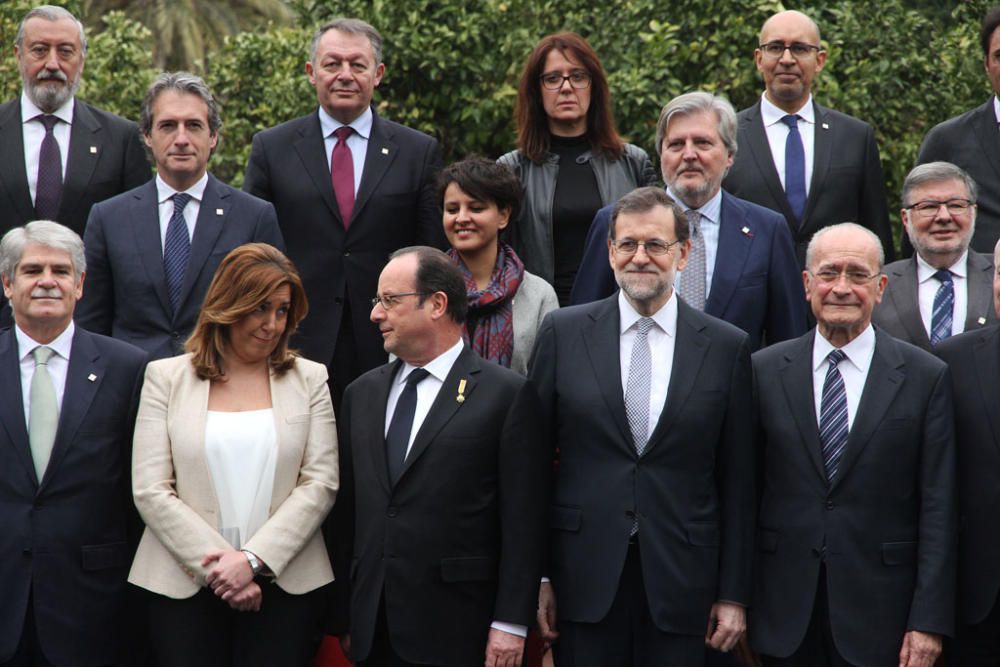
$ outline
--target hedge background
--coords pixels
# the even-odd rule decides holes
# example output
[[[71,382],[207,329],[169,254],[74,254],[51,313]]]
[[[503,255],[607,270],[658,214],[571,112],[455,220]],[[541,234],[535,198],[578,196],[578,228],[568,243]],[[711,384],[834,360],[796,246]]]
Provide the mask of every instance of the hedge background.
[[[893,0],[834,0],[811,5],[759,0],[626,0],[602,4],[587,0],[481,0],[477,4],[454,0],[286,0],[295,17],[293,26],[274,26],[225,38],[221,49],[193,68],[204,76],[223,104],[223,140],[209,167],[218,177],[240,186],[253,133],[314,109],[317,101],[303,71],[312,30],[324,20],[341,15],[359,16],[374,24],[383,34],[386,75],[374,98],[380,114],[439,137],[448,161],[473,153],[495,157],[513,147],[514,133],[512,119],[517,80],[523,60],[539,37],[563,29],[578,31],[593,44],[608,71],[619,131],[651,153],[658,110],[671,96],[701,88],[726,95],[739,110],[753,103],[763,89],[752,58],[760,26],[771,13],[788,8],[801,9],[819,22],[830,58],[813,91],[819,102],[867,121],[875,127],[885,170],[891,211],[896,210],[902,179],[913,164],[921,139],[934,124],[982,103],[990,93],[978,40],[979,23],[992,2],[969,0],[958,4]],[[119,12],[89,17],[80,0],[71,0],[64,5],[86,21],[90,43],[80,98],[127,117],[137,118],[143,91],[155,74],[151,31]],[[7,45],[7,57],[0,59],[0,99],[12,99],[21,88],[12,46],[21,15],[38,0],[4,0],[0,5],[0,42]]]

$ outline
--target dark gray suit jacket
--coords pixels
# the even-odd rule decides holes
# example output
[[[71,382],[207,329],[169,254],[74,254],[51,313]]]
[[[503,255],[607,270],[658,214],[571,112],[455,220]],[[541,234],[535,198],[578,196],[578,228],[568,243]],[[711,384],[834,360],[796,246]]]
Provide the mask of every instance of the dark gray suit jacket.
[[[876,306],[872,315],[872,322],[891,335],[928,351],[933,351],[919,311],[916,257],[889,263],[884,269],[889,279],[881,303]],[[982,255],[970,250],[967,261],[967,312],[964,331],[969,331],[997,321],[993,300],[992,282],[994,265],[991,256]]]
[[[873,231],[881,240],[887,260],[893,260],[894,250],[882,169],[873,128],[863,121],[814,103],[816,121],[813,172],[802,223],[795,220],[777,173],[760,113],[760,102],[738,113],[738,151],[723,186],[729,193],[779,212],[784,216],[792,233],[800,266],[804,266],[805,249],[813,234],[821,228],[844,222],[855,222]]]
[[[285,250],[272,204],[225,185],[210,174],[191,243],[191,254],[183,288],[181,308],[175,313],[168,296],[164,269],[156,184],[155,180],[97,205],[92,209],[85,235],[87,270],[83,297],[76,308],[75,321],[86,329],[127,341],[147,351],[151,360],[173,356],[183,352],[183,345],[196,323],[203,299],[220,262],[232,249],[249,242],[263,242]]]

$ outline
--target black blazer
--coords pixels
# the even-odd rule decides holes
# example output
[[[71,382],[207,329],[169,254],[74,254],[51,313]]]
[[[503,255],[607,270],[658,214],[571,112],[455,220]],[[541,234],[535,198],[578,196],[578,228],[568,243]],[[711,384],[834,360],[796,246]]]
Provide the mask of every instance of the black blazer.
[[[545,511],[552,452],[538,430],[538,397],[531,384],[520,375],[482,359],[466,348],[461,352],[416,437],[397,485],[390,485],[385,453],[384,418],[390,387],[401,361],[386,364],[359,377],[346,391],[340,417],[341,486],[335,508],[334,569],[341,589],[349,583],[349,617],[353,659],[362,661],[370,654],[379,601],[383,597],[389,633],[394,650],[408,662],[456,666],[482,664],[490,624],[493,620],[530,626],[534,620],[543,557]],[[346,608],[337,610],[342,620],[348,616]],[[464,401],[457,400],[464,381]]]
[[[954,399],[959,478],[961,525],[959,537],[958,612],[963,623],[974,624],[982,622],[996,602],[1000,587],[1000,522],[997,517],[1000,503],[1000,417],[996,404],[1000,389],[1000,326],[994,326],[952,337],[938,345],[936,352],[950,367]]]
[[[821,563],[825,564],[830,620],[839,653],[853,665],[896,665],[905,631],[914,630],[949,635],[953,630],[957,518],[955,453],[950,379],[945,364],[930,354],[876,329],[875,352],[835,481],[829,485],[825,474],[814,402],[812,356],[815,331],[754,353],[753,360],[761,498],[753,606],[749,625],[752,647],[763,654],[786,658],[801,644],[811,617]]]
[[[83,295],[75,314],[76,322],[88,330],[122,339],[143,349],[155,360],[183,353],[183,345],[196,323],[204,297],[220,262],[233,249],[248,242],[263,242],[285,250],[272,205],[226,185],[209,174],[191,245],[191,253],[179,310],[175,313],[168,295],[164,270],[156,185],[155,180],[97,205],[92,210],[85,234],[87,273]]]
[[[529,377],[537,383],[546,432],[559,451],[549,518],[551,553],[548,573],[557,592],[559,620],[588,623],[600,621],[610,609],[623,570],[633,519],[638,516],[644,582],[653,622],[664,632],[704,635],[712,604],[720,600],[750,604],[754,493],[752,472],[749,344],[747,335],[735,327],[678,302],[677,338],[666,404],[642,457],[636,454],[625,410],[619,358],[619,312],[617,295],[591,304],[552,311],[546,318],[538,334]]]
[[[881,301],[875,308],[872,315],[872,322],[893,336],[929,351],[933,350],[919,310],[916,256],[903,260],[898,260],[883,268],[889,279]],[[997,321],[992,286],[994,266],[992,256],[983,255],[970,250],[967,259],[967,312],[963,330],[969,331]]]
[[[0,663],[12,658],[20,637],[31,593],[39,641],[47,659],[56,664],[91,665],[117,664],[126,580],[138,537],[138,516],[131,501],[130,474],[132,433],[145,364],[145,354],[132,346],[77,328],[74,336],[55,444],[43,480],[37,480],[29,445],[21,388],[17,341],[13,328],[0,333],[0,368],[6,380],[0,384],[0,503],[0,600]]]
[[[442,164],[439,143],[431,137],[375,115],[367,150],[365,164],[349,230],[345,230],[334,194],[317,111],[255,135],[244,179],[243,189],[274,204],[289,255],[301,274],[310,305],[309,317],[304,320],[293,343],[305,357],[328,365],[332,360],[346,300],[350,310],[359,367],[369,369],[386,362],[382,341],[369,316],[379,277],[391,251],[418,244],[447,248],[434,179]]]
[[[760,100],[754,105],[739,112],[737,136],[739,148],[732,166],[723,182],[723,187],[731,194],[779,212],[785,217],[794,239],[800,266],[804,266],[805,249],[813,234],[821,228],[844,222],[855,222],[873,231],[881,240],[887,261],[893,260],[894,250],[882,169],[873,128],[863,121],[814,103],[816,121],[813,172],[803,218],[800,224],[794,217],[777,173],[760,113]]]

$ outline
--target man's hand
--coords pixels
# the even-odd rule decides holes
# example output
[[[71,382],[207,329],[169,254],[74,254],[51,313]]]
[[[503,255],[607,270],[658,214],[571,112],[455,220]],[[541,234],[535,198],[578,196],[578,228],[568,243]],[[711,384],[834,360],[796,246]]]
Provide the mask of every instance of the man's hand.
[[[556,598],[552,584],[548,581],[540,583],[537,613],[537,622],[541,638],[547,643],[551,642],[558,638],[558,633],[556,629]]]
[[[230,607],[238,611],[259,611],[261,606],[262,598],[262,592],[257,582],[251,581],[247,586],[231,595],[228,600]]]
[[[201,565],[206,568],[214,562],[218,564],[206,575],[206,582],[217,596],[228,602],[235,594],[245,588],[253,579],[253,573],[247,558],[241,551],[232,549],[209,552],[203,559]]]
[[[725,652],[732,650],[738,643],[746,628],[746,618],[745,609],[739,605],[721,601],[715,603],[711,609],[705,640],[706,645],[714,649]]]
[[[522,660],[525,639],[521,637],[491,627],[489,634],[485,657],[485,667],[520,667]]]
[[[936,634],[922,632],[913,630],[905,633],[899,657],[899,667],[933,667],[942,650],[942,638]]]

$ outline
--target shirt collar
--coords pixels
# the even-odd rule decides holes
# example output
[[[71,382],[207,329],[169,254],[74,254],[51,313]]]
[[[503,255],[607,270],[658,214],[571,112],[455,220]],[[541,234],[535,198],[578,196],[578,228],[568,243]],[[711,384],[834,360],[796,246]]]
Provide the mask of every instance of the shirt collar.
[[[862,373],[867,373],[875,349],[875,332],[873,326],[869,323],[865,330],[846,345],[840,348],[845,354],[849,362]],[[815,372],[827,363],[827,355],[836,348],[816,328],[813,349],[813,368]]]
[[[178,191],[164,181],[158,173],[155,178],[158,199],[158,203],[162,204],[171,198]],[[207,170],[198,181],[184,192],[200,203],[203,199],[208,180]]]
[[[995,116],[998,123],[1000,123],[1000,100],[995,94],[993,98]]]
[[[919,254],[915,254],[917,262],[917,273],[918,283],[923,283],[933,278],[938,269],[933,267],[922,258]],[[967,266],[968,250],[966,250],[953,265],[947,268],[953,275],[965,279],[967,276]]]
[[[73,337],[75,332],[75,325],[71,319],[68,326],[51,342],[43,346],[50,347],[57,354],[67,360],[69,360]],[[15,334],[18,346],[19,358],[22,360],[31,354],[36,347],[44,345],[36,341],[15,324]]]
[[[26,93],[22,90],[21,101],[21,111],[22,123],[30,122],[39,115],[46,115],[28,97]],[[55,116],[68,125],[72,125],[75,101],[75,97],[69,97],[71,98],[51,114]]]
[[[464,340],[460,337],[457,343],[437,357],[423,366],[433,377],[442,382],[444,382],[453,365],[462,351],[464,346]],[[404,362],[396,378],[396,383],[401,383],[405,382],[410,373],[417,368],[407,362]]]
[[[359,136],[366,140],[369,139],[373,123],[373,112],[369,105],[363,113],[348,124]],[[320,105],[318,112],[321,126],[322,134],[324,138],[330,137],[334,132],[345,124],[335,119]]]
[[[697,209],[690,209],[668,186],[666,189],[668,195],[676,201],[685,211],[692,210],[696,210],[701,214],[703,221],[712,224],[719,224],[721,216],[721,211],[722,191],[721,186],[705,205]]]
[[[781,109],[768,100],[765,92],[762,96],[761,109],[762,120],[765,127],[773,125],[781,121],[784,116],[789,115],[787,112]],[[802,120],[815,125],[815,111],[810,94],[801,108],[795,112]]]
[[[671,294],[666,303],[655,313],[651,317],[659,328],[669,336],[674,337],[676,333],[678,306],[675,290],[671,290]],[[626,297],[623,291],[619,290],[618,299],[620,322],[620,335],[625,333],[629,328],[633,327],[638,320],[644,317],[637,312]]]

